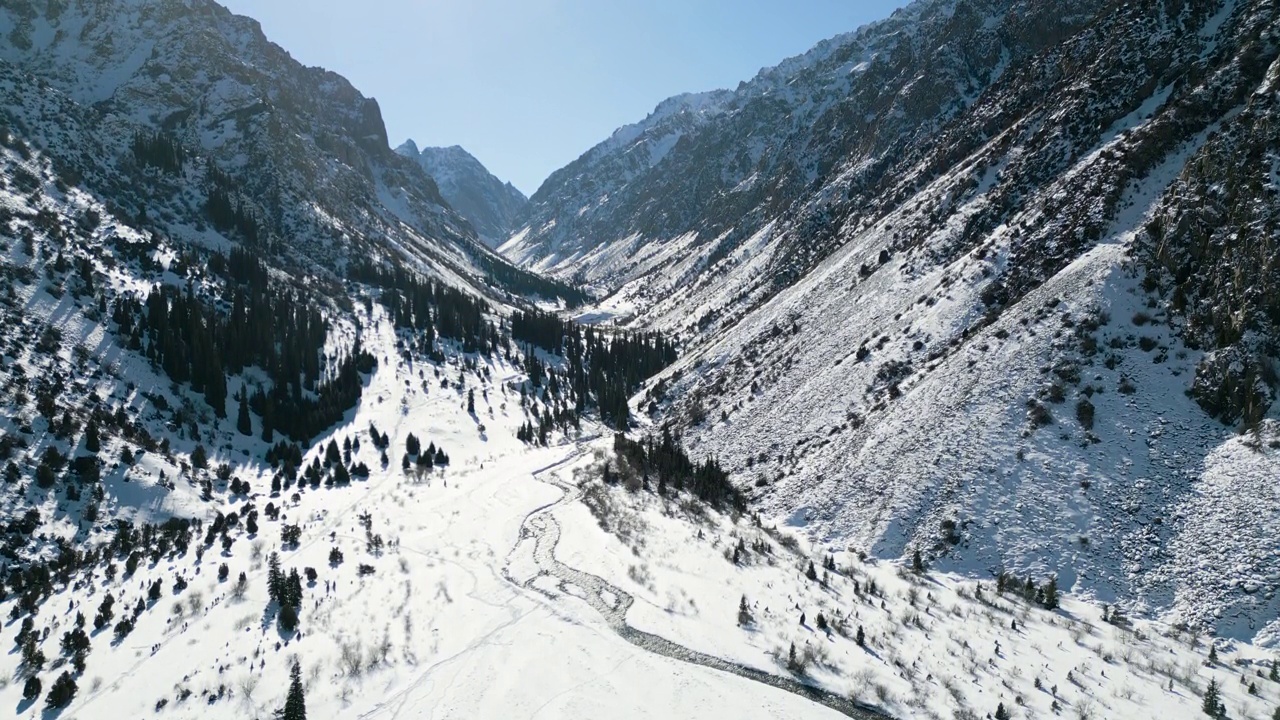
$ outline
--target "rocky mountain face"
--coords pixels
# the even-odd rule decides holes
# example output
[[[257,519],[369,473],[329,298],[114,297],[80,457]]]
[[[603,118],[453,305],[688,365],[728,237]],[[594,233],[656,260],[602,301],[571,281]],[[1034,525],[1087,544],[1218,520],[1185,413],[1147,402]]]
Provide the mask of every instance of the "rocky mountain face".
[[[524,265],[593,284],[610,296],[586,316],[679,333],[688,344],[683,359],[653,383],[639,405],[752,485],[755,502],[821,540],[896,558],[919,550],[945,567],[980,575],[1011,568],[1057,573],[1073,589],[1245,637],[1279,633],[1275,549],[1265,549],[1280,501],[1256,479],[1277,472],[1275,280],[1277,5],[1261,1],[1032,3],[921,1],[864,30],[834,39],[727,92],[674,100],[554,175],[531,199],[530,220],[501,250]]]
[[[515,230],[517,221],[525,211],[529,200],[520,191],[508,182],[503,182],[489,172],[475,157],[459,146],[418,148],[411,139],[395,149],[399,154],[416,160],[436,182],[441,194],[452,208],[469,221],[483,242],[491,248],[503,243]]]
[[[533,198],[527,227],[506,249],[509,257],[563,274],[571,272],[610,288],[639,271],[641,259],[612,263],[616,246],[639,249],[649,241],[698,232],[698,254],[715,259],[781,214],[795,215],[832,178],[846,172],[879,177],[900,154],[916,146],[958,115],[1009,70],[1083,27],[1105,3],[1076,1],[1052,5],[1006,2],[916,2],[888,19],[821,43],[808,53],[763,71],[734,90],[675,97],[663,103],[645,121],[623,129],[547,180]]]
[[[333,72],[302,66],[264,37],[257,23],[211,2],[165,1],[12,3],[0,10],[0,30],[7,39],[0,50],[3,121],[20,136],[46,149],[64,175],[97,191],[117,215],[136,220],[139,227],[218,246],[206,227],[210,224],[307,269],[340,274],[352,257],[394,257],[408,260],[439,276],[459,279],[481,292],[534,280],[486,251],[463,219],[449,209],[429,175],[390,149],[378,105]]]

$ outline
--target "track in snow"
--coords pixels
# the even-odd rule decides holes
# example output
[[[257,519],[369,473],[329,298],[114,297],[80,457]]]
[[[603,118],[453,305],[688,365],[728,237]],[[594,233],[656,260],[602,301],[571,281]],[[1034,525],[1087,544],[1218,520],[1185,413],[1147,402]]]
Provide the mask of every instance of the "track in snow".
[[[554,508],[576,500],[579,495],[577,488],[552,480],[551,483],[565,491],[560,499],[531,511],[524,520],[517,546],[526,542],[534,542],[533,555],[539,574],[521,583],[504,571],[507,581],[554,598],[551,593],[536,587],[535,582],[544,577],[555,578],[562,593],[585,601],[603,617],[611,629],[628,642],[651,653],[729,673],[792,693],[859,720],[880,720],[891,717],[878,709],[811,685],[694,650],[659,636],[639,630],[627,624],[626,615],[635,600],[631,595],[600,577],[566,566],[557,560],[554,553],[560,539],[560,525],[550,513]],[[584,449],[552,465],[534,472],[534,477],[541,479],[552,471],[576,460],[584,453]]]

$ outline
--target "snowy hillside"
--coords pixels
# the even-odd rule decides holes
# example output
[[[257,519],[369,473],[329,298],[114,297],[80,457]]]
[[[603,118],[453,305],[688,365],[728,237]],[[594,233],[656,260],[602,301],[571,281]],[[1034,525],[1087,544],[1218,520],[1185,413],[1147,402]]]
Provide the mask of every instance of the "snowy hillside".
[[[438,186],[441,194],[451,207],[471,223],[482,241],[490,247],[495,247],[509,237],[527,206],[528,199],[511,184],[503,182],[491,174],[475,157],[459,146],[418,148],[410,139],[396,149],[397,154],[417,160]]]
[[[207,227],[278,256],[308,271],[341,271],[348,259],[378,256],[405,258],[439,277],[481,293],[525,292],[542,281],[511,267],[480,244],[471,228],[446,206],[431,178],[389,148],[378,104],[363,96],[343,78],[320,68],[305,68],[264,37],[257,23],[204,0],[134,0],[129,2],[11,3],[0,9],[0,91],[5,95],[0,121],[50,156],[66,182],[83,185],[140,228],[222,250]]]
[[[1280,471],[1271,438],[1276,431],[1275,214],[1276,6],[1260,2],[1073,4],[1039,17],[1019,3],[917,3],[888,21],[833,40],[737,89],[775,97],[777,114],[757,128],[787,137],[769,148],[792,164],[731,175],[715,151],[750,147],[738,129],[752,102],[709,123],[627,190],[648,205],[622,206],[614,189],[598,195],[599,208],[583,197],[561,203],[540,190],[532,210],[555,218],[555,230],[535,225],[501,249],[528,265],[594,283],[612,295],[578,317],[677,333],[687,350],[632,406],[682,433],[697,454],[716,458],[739,478],[766,517],[788,522],[817,542],[855,543],[882,559],[901,558],[918,549],[937,567],[981,579],[1001,570],[1058,574],[1065,587],[1141,614],[1206,626],[1231,637],[1275,642],[1280,612],[1276,569],[1277,495],[1251,481]],[[741,209],[724,205],[728,192],[684,215],[672,197],[692,195],[680,157],[750,188],[766,181],[770,203],[754,197]],[[920,81],[963,70],[970,79],[922,96]],[[858,72],[877,78],[873,95],[859,90]],[[934,72],[892,75],[925,66]]]

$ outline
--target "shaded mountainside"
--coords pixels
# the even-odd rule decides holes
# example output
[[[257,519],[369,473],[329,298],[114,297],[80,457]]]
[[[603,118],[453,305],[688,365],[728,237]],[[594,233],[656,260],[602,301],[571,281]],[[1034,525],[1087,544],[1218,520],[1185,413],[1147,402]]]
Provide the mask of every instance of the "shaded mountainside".
[[[450,206],[470,222],[483,242],[490,247],[495,247],[507,239],[516,227],[516,223],[527,207],[528,199],[509,182],[505,183],[494,176],[473,156],[459,146],[418,148],[411,139],[398,147],[396,153],[415,159],[434,180]]]
[[[920,550],[944,567],[981,576],[1007,569],[1057,573],[1068,588],[1242,637],[1277,638],[1280,582],[1273,543],[1280,497],[1257,483],[1277,473],[1275,278],[1277,7],[1273,2],[1151,2],[1123,3],[924,2],[782,65],[682,116],[687,126],[659,160],[615,185],[590,171],[652,145],[665,128],[661,119],[626,144],[603,145],[549,181],[532,199],[532,222],[501,249],[515,260],[599,286],[612,294],[586,315],[679,334],[692,349],[636,402],[750,485],[757,504],[838,548],[851,544],[890,558]]]
[[[406,260],[439,277],[481,293],[541,291],[554,296],[556,289],[498,259],[479,243],[472,229],[446,205],[433,181],[414,164],[390,150],[377,102],[362,95],[343,78],[320,68],[305,68],[264,37],[256,21],[234,15],[215,3],[196,0],[134,0],[129,2],[11,3],[0,9],[0,91],[5,95],[0,121],[50,155],[70,184],[82,184],[102,198],[116,215],[131,219],[139,227],[225,251],[208,226],[307,270],[341,274],[351,257]]]

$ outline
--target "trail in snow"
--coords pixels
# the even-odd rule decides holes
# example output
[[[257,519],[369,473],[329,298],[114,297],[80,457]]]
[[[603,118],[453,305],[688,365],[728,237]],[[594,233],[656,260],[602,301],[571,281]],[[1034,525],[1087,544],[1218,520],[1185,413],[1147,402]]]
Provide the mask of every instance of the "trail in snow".
[[[560,499],[531,511],[522,524],[520,538],[511,555],[515,555],[526,542],[533,542],[533,557],[539,573],[521,583],[504,570],[507,580],[519,586],[555,598],[554,594],[537,586],[539,579],[554,578],[562,594],[583,600],[601,615],[612,630],[631,644],[654,654],[732,674],[795,694],[859,720],[877,720],[890,717],[877,708],[790,678],[769,673],[689,648],[659,636],[639,630],[627,624],[626,616],[635,599],[631,595],[600,577],[564,565],[555,558],[555,550],[560,540],[560,525],[551,513],[555,508],[577,500],[580,493],[577,488],[558,481],[552,473],[580,458],[586,451],[585,443],[580,450],[558,462],[534,472],[535,479],[543,480],[565,491]]]

